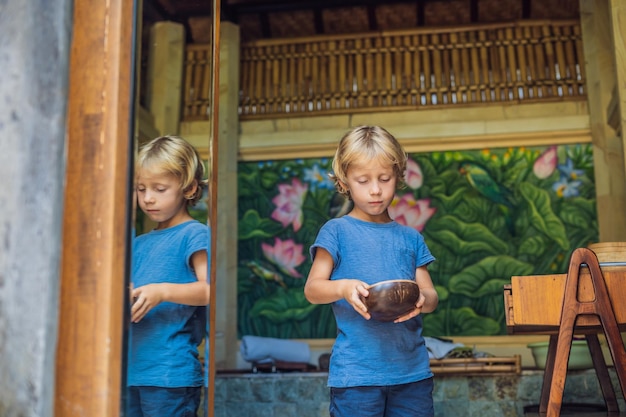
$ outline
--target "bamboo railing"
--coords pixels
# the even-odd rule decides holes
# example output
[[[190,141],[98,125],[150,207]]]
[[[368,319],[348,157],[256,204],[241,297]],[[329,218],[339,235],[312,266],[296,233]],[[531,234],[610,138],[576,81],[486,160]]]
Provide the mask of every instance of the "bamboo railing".
[[[527,21],[437,29],[420,29],[359,34],[255,41],[241,45],[240,118],[245,119],[264,117],[282,117],[319,114],[390,111],[448,106],[582,99],[586,97],[581,33],[579,21]],[[197,93],[207,70],[198,47],[193,45],[187,49],[186,84],[185,119],[201,118],[206,105]]]
[[[197,120],[208,120],[210,113],[210,100],[212,73],[211,74],[212,62],[212,48],[211,44],[188,44],[185,49],[184,76],[183,75],[184,82],[183,110],[182,119],[186,121]]]

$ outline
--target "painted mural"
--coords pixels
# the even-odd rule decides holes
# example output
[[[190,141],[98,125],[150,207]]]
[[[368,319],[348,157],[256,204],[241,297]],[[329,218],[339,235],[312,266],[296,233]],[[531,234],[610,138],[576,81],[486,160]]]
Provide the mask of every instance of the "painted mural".
[[[506,334],[503,289],[513,275],[565,273],[572,250],[596,242],[598,238],[592,151],[591,145],[573,145],[410,154],[405,178],[407,186],[398,192],[389,210],[394,219],[421,232],[437,260],[428,267],[441,299],[437,311],[424,316],[424,334],[431,336],[482,336]],[[245,335],[285,338],[335,338],[337,328],[329,305],[310,305],[302,293],[311,262],[309,248],[322,224],[331,218],[345,213],[347,202],[337,193],[327,175],[331,167],[331,159],[319,159],[243,162],[239,164],[238,297],[238,337]]]

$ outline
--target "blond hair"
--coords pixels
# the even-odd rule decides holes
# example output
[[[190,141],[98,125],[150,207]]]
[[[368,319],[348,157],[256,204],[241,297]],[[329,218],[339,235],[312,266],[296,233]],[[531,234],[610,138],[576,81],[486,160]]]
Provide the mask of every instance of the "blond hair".
[[[333,172],[329,177],[334,181],[337,191],[348,196],[349,192],[342,184],[347,184],[347,172],[351,164],[358,162],[366,162],[377,159],[384,164],[388,164],[392,167],[397,180],[398,188],[404,187],[404,174],[406,169],[407,155],[395,137],[382,127],[378,126],[360,126],[351,130],[341,138],[332,163]]]
[[[135,165],[136,169],[143,168],[155,169],[161,173],[171,175],[177,178],[180,182],[182,191],[187,191],[192,189],[195,183],[197,186],[194,193],[185,195],[188,205],[194,206],[200,199],[203,193],[203,188],[207,183],[204,178],[205,172],[205,167],[196,149],[181,137],[169,135],[158,137],[145,144],[140,148]]]

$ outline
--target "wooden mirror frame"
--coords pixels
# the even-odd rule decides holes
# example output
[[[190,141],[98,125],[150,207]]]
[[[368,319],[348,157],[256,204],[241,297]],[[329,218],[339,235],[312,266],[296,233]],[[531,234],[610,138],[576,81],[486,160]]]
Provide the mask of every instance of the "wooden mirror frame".
[[[130,222],[132,210],[131,178],[134,130],[134,48],[138,1],[112,0],[105,3],[75,0],[73,4],[73,20],[67,117],[67,165],[64,204],[60,297],[58,322],[59,326],[56,360],[54,416],[70,416],[111,417],[121,415],[122,392],[125,387],[124,357],[125,325],[124,318],[128,305],[128,294],[125,283],[130,269]],[[218,71],[214,71],[212,90],[214,111],[210,146],[212,166],[209,213],[211,225],[211,256],[213,261],[215,250],[217,171],[217,125]],[[210,339],[208,404],[213,404],[214,388],[214,338],[215,262],[211,261]],[[219,32],[219,1],[213,0],[214,8],[213,42],[214,68],[218,70]],[[213,407],[208,407],[208,416],[213,417]]]
[[[209,183],[209,198],[208,211],[209,225],[211,229],[210,256],[210,272],[209,276],[211,289],[210,294],[210,301],[208,309],[209,336],[208,369],[208,391],[206,401],[207,406],[214,404],[215,384],[215,376],[216,372],[215,365],[216,315],[216,286],[217,264],[216,260],[217,246],[217,213],[218,191],[218,167],[219,105],[219,76],[220,58],[221,0],[212,0],[212,33],[211,38],[212,42],[212,69],[210,93],[211,101],[210,106],[212,110],[210,115],[211,123],[211,131],[209,141],[209,170],[210,174]],[[214,417],[214,407],[208,407],[207,417]]]

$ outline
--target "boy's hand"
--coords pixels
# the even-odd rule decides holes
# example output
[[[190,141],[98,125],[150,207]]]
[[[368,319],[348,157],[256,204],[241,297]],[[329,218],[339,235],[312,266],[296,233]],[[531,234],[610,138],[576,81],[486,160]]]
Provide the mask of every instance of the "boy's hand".
[[[425,302],[425,297],[423,293],[420,293],[418,300],[415,306],[415,309],[403,316],[395,320],[394,319],[394,323],[400,323],[408,320],[418,315],[422,312],[422,308]]]
[[[131,311],[131,322],[136,323],[143,319],[148,312],[163,300],[163,296],[160,284],[149,284],[131,290],[131,300],[133,300]]]
[[[369,320],[371,317],[365,305],[361,300],[360,296],[366,297],[369,295],[368,286],[367,284],[359,280],[347,279],[344,285],[343,293],[344,297],[357,312],[367,320]]]

